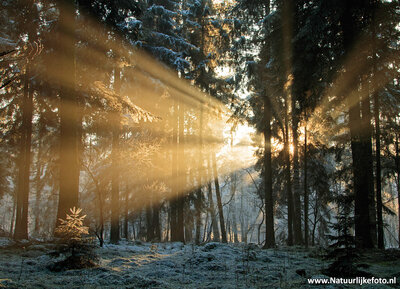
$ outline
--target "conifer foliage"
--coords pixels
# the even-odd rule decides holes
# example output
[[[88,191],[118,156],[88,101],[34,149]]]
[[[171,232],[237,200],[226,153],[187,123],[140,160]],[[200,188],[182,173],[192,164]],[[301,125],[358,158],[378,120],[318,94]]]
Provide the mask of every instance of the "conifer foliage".
[[[93,238],[89,237],[89,227],[83,225],[86,215],[81,215],[82,209],[73,207],[74,208],[70,208],[70,214],[66,214],[66,219],[60,219],[60,224],[55,230],[58,236],[58,248],[56,253],[65,255],[67,258],[49,265],[49,269],[53,271],[58,271],[72,269],[78,269],[91,267],[95,266],[98,259],[97,255],[94,252]]]

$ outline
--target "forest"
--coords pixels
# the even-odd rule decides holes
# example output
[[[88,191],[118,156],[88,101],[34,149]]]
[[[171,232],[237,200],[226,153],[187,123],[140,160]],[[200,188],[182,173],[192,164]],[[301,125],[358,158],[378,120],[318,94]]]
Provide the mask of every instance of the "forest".
[[[387,0],[113,0],[3,0],[0,6],[0,288],[335,288],[358,288],[364,277],[377,283],[370,288],[394,288],[400,280],[400,29],[400,2]],[[313,284],[314,280],[328,280],[332,286]]]

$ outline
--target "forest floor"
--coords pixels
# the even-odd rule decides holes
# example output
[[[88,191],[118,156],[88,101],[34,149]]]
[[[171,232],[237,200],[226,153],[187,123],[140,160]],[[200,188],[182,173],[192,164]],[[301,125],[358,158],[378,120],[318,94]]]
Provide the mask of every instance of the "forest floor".
[[[210,243],[200,246],[178,243],[158,243],[124,242],[119,245],[106,244],[104,248],[97,248],[96,253],[100,256],[99,265],[94,268],[56,272],[50,271],[46,266],[58,260],[50,254],[54,251],[54,244],[44,243],[33,244],[29,243],[24,247],[12,245],[7,239],[0,239],[0,288],[159,288],[346,288],[360,288],[359,285],[348,286],[344,285],[311,285],[307,284],[307,278],[329,278],[321,273],[332,261],[324,260],[317,249],[306,249],[297,247],[263,250],[252,244],[233,244]],[[398,288],[400,280],[400,254],[398,249],[389,251],[376,251],[366,255],[359,261],[364,271],[371,273],[374,277],[397,278],[397,285],[367,285],[362,288]]]

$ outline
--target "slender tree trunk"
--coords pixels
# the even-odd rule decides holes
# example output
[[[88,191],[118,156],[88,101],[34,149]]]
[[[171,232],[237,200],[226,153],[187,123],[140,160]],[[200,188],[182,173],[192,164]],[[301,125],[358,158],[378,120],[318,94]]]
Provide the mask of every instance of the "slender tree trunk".
[[[100,247],[103,247],[104,241],[104,202],[103,195],[100,190],[99,195],[99,214],[100,224],[99,229],[100,243]]]
[[[257,231],[257,237],[258,243],[260,246],[261,242],[261,228],[264,222],[265,218],[265,214],[263,210],[261,210],[263,215],[262,217],[262,221],[261,222],[258,226]]]
[[[308,160],[307,147],[307,118],[306,121],[305,125],[304,144],[304,239],[306,248],[308,248],[309,242],[309,236],[308,217],[308,211],[309,201],[307,177],[308,171],[307,165]]]
[[[154,240],[158,242],[162,241],[161,240],[161,234],[160,215],[160,205],[157,200],[153,206],[153,220],[154,236]]]
[[[184,210],[185,202],[186,180],[186,172],[184,158],[184,117],[185,113],[184,106],[182,102],[180,102],[179,107],[179,122],[178,135],[179,139],[178,146],[178,172],[182,175],[178,176],[179,182],[179,195],[177,201],[177,225],[176,223],[177,231],[177,241],[185,243],[184,224]]]
[[[204,243],[206,241],[207,235],[207,231],[208,223],[209,215],[207,211],[206,216],[206,218],[204,224],[203,231],[202,242]]]
[[[312,246],[315,246],[315,232],[318,220],[318,198],[316,195],[316,199],[314,207],[314,221],[312,231]]]
[[[154,229],[152,225],[153,225],[153,215],[151,203],[152,202],[148,202],[146,208],[145,212],[146,218],[146,241],[149,242],[153,241],[154,237]]]
[[[16,199],[14,196],[13,201],[12,214],[10,222],[10,225],[9,236],[12,237],[14,232],[15,222],[16,209],[17,203]],[[16,195],[16,192],[13,193]]]
[[[232,223],[231,225],[233,233],[233,241],[234,243],[238,243],[239,242],[238,237],[237,223],[236,216],[236,202],[235,198],[236,192],[236,187],[237,177],[235,172],[234,171],[231,175],[231,192],[232,200],[229,206],[230,206],[230,210],[232,213]]]
[[[285,174],[287,194],[287,199],[288,221],[288,237],[287,244],[290,246],[294,245],[293,244],[293,212],[294,214],[293,205],[292,185],[291,178],[291,170],[290,155],[290,151],[288,129],[288,123],[287,116],[286,115],[285,120],[284,145],[285,168]]]
[[[28,239],[28,216],[29,194],[29,184],[31,157],[31,146],[32,126],[33,104],[33,94],[29,79],[30,79],[30,65],[28,61],[26,68],[24,79],[24,88],[22,108],[22,130],[20,142],[20,154],[18,176],[16,218],[14,237],[17,240]]]
[[[123,234],[125,239],[128,240],[129,236],[129,207],[130,197],[129,199],[130,191],[130,187],[127,183],[126,186],[125,193],[125,197],[124,202],[125,200],[124,209],[124,232]]]
[[[398,235],[399,249],[400,247],[400,159],[399,140],[399,134],[396,133],[395,149],[396,151],[395,160],[397,176],[397,190],[398,198],[397,196],[398,204],[398,224],[399,226]]]
[[[75,89],[75,6],[73,2],[65,0],[60,2],[59,13],[60,44],[59,42],[57,49],[59,53],[58,58],[61,64],[57,67],[59,78],[60,88],[60,97],[61,101],[60,106],[60,164],[59,195],[56,226],[60,223],[59,219],[66,219],[66,214],[70,213],[69,209],[78,206],[79,190],[79,176],[80,172],[78,146],[79,146],[79,138],[78,133],[80,124],[78,120],[78,98]],[[60,46],[61,41],[64,44]]]
[[[173,195],[170,201],[170,232],[172,242],[178,241],[177,230],[177,214],[178,182],[178,120],[178,106],[175,100],[173,106],[174,111],[173,122],[172,143],[171,148],[172,146],[172,162],[171,160],[172,165],[172,169],[171,188]]]
[[[189,243],[193,241],[193,236],[194,224],[195,220],[194,219],[194,215],[187,213],[190,212],[190,202],[189,198],[185,197],[184,200],[184,217],[185,215],[184,222],[184,232],[185,242],[189,242]]]
[[[110,242],[115,244],[119,242],[120,238],[120,162],[120,129],[120,117],[118,111],[114,111],[111,120],[112,135],[111,170],[111,219],[110,238]],[[114,71],[114,92],[119,96],[121,83],[120,68],[116,64]]]
[[[196,190],[195,209],[196,213],[195,244],[200,244],[201,231],[202,223],[202,216],[201,216],[203,200],[202,184],[203,162],[203,155],[202,151],[203,141],[203,108],[200,109],[199,134],[199,147],[198,166],[197,183],[198,187]]]
[[[383,222],[382,209],[383,203],[382,205],[381,172],[381,161],[380,157],[381,153],[380,136],[380,125],[379,112],[380,108],[379,99],[377,92],[374,92],[374,105],[375,123],[376,145],[376,188],[377,210],[377,214],[378,244],[378,248],[384,249],[384,241]]]
[[[294,203],[293,201],[294,209],[294,216],[293,220],[294,242],[295,244],[299,245],[303,243],[301,223],[301,212],[300,189],[300,176],[299,159],[298,136],[298,131],[297,133],[298,125],[298,118],[295,106],[294,98],[292,96],[292,121],[293,149],[294,147],[293,154],[293,195]]]
[[[220,236],[217,222],[216,218],[214,202],[213,203],[212,188],[211,181],[207,183],[208,192],[209,210],[211,218],[212,227],[213,235],[213,241],[215,241],[219,242],[220,238]],[[208,158],[208,179],[212,180],[211,179],[211,174],[212,176],[211,169],[210,158],[209,160]]]
[[[219,214],[220,225],[222,241],[223,243],[227,243],[227,239],[225,225],[223,210],[221,195],[218,177],[216,161],[215,154],[212,154],[213,173],[214,175],[214,182],[216,190],[216,194],[218,210]]]
[[[375,16],[374,14],[372,33],[372,42],[373,64],[372,85],[374,104],[375,133],[375,140],[376,150],[375,154],[376,162],[376,190],[377,212],[377,219],[378,241],[378,248],[383,249],[384,247],[384,232],[383,228],[382,203],[381,166],[381,161],[380,124],[380,108],[379,97],[377,89],[376,80],[377,69],[376,44]]]
[[[41,195],[43,187],[43,181],[41,177],[43,172],[42,159],[42,147],[43,129],[41,124],[39,124],[38,141],[37,153],[36,162],[35,186],[36,195],[35,206],[35,214],[34,231],[36,236],[40,236],[40,209]]]
[[[274,217],[274,204],[273,200],[272,177],[272,154],[271,139],[272,135],[271,130],[271,117],[272,119],[271,105],[268,99],[268,96],[265,96],[264,111],[265,132],[264,133],[264,184],[265,196],[264,194],[265,202],[265,215],[266,231],[264,248],[268,248],[275,247]]]

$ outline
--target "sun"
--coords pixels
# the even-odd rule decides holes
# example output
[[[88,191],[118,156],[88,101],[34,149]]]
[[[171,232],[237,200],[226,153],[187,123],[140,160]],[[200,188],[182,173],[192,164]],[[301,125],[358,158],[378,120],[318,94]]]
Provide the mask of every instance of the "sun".
[[[293,155],[294,153],[294,146],[291,142],[289,146],[289,151],[290,155]]]

